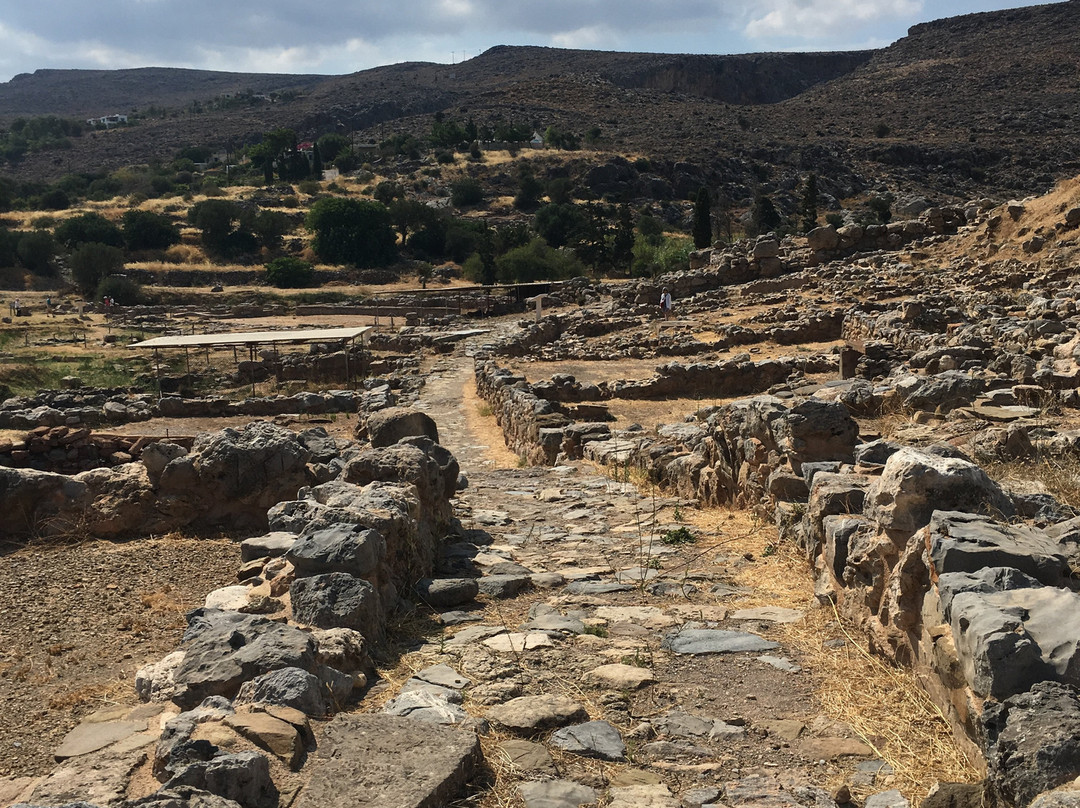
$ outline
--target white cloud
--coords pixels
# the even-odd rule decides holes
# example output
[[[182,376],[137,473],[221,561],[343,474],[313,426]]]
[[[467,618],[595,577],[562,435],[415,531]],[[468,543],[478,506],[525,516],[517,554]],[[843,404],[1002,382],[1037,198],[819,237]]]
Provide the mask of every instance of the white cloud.
[[[856,29],[887,21],[917,18],[923,10],[923,0],[770,0],[762,4],[755,4],[752,18],[744,27],[745,34],[755,40],[766,40],[774,38],[795,38],[808,41],[821,40],[851,39],[858,36]],[[757,11],[763,6],[768,10],[763,14]]]
[[[587,26],[574,30],[557,33],[551,37],[551,45],[562,48],[581,49],[612,49],[617,47],[616,38],[609,29],[599,26]]]

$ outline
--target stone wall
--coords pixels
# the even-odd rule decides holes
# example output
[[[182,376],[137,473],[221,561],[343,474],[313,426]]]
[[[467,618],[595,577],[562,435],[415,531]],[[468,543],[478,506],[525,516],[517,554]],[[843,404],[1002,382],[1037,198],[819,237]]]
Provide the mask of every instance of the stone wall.
[[[144,450],[150,445],[167,439],[142,436],[125,436],[94,433],[88,428],[54,427],[41,426],[30,431],[21,439],[0,440],[0,466],[15,468],[26,468],[70,474],[102,467],[117,466],[140,459]],[[168,441],[190,449],[194,438],[169,438]]]
[[[141,701],[159,703],[92,715],[71,733],[57,752],[57,761],[67,761],[49,776],[37,779],[22,793],[25,804],[54,805],[77,797],[103,805],[222,805],[273,808],[295,797],[295,774],[316,746],[310,719],[323,719],[343,710],[362,692],[374,672],[371,656],[385,651],[386,621],[403,609],[403,596],[432,571],[437,548],[452,528],[450,499],[457,490],[458,466],[452,455],[428,436],[435,429],[422,414],[398,411],[372,424],[372,446],[339,448],[325,433],[307,433],[303,461],[337,462],[336,478],[294,491],[263,512],[263,524],[271,531],[242,541],[238,583],[210,592],[201,607],[186,613],[187,627],[176,651],[136,672],[134,686]],[[186,454],[146,468],[155,476],[168,478],[177,462],[201,475],[201,468],[213,464],[222,447],[248,442],[247,461],[260,445],[284,439],[256,423],[233,435],[228,429],[195,448],[200,461],[190,466]],[[124,801],[124,790],[137,768],[140,791],[157,790],[142,799]],[[237,750],[237,736],[250,740],[256,749]],[[419,725],[445,742],[441,727]],[[224,465],[247,460],[233,451]],[[482,757],[475,741],[470,766]]]
[[[913,671],[952,726],[961,748],[986,767],[988,797],[994,804],[1019,806],[1080,775],[1072,728],[1080,725],[1080,598],[1071,576],[1080,559],[1080,515],[1048,496],[1013,493],[998,486],[976,463],[950,444],[918,449],[879,440],[864,442],[846,406],[838,400],[758,396],[699,411],[692,421],[662,426],[654,433],[638,429],[614,431],[605,423],[575,422],[567,415],[566,401],[603,399],[612,385],[580,385],[567,375],[533,385],[490,362],[477,362],[477,390],[493,406],[509,447],[532,464],[579,456],[622,469],[633,468],[671,492],[708,504],[753,508],[774,518],[782,539],[799,547],[816,579],[815,590],[823,604],[834,603],[841,614],[863,632],[872,650]],[[1015,523],[1025,517],[1050,526],[1042,529]],[[1018,746],[1032,750],[1026,759],[1013,754]],[[1066,434],[1054,446],[1072,446]]]
[[[1080,519],[1047,495],[1021,495],[1003,489],[963,453],[948,444],[916,449],[883,441],[859,442],[857,426],[841,403],[809,399],[792,403],[761,396],[699,413],[695,422],[662,427],[657,435],[623,433],[586,444],[584,456],[604,464],[632,465],[666,488],[708,504],[734,504],[758,509],[774,516],[782,538],[799,546],[816,576],[816,593],[864,632],[873,651],[913,669],[973,760],[985,761],[991,800],[1003,805],[1025,805],[1039,793],[1063,784],[1080,775],[1080,760],[1070,752],[1074,716],[1080,715],[1080,600],[1070,572],[1079,559]],[[1020,760],[1013,754],[1019,735],[1031,749],[1045,749],[1045,759]],[[1024,516],[1052,526],[1042,529],[1015,523]],[[1052,710],[1064,710],[1068,717],[1062,721]]]

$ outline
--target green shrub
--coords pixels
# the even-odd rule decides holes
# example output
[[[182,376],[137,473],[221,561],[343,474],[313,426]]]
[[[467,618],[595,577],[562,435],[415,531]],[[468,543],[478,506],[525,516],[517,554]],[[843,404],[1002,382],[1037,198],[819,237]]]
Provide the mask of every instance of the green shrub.
[[[90,243],[79,246],[71,255],[69,261],[74,281],[84,294],[92,294],[106,278],[122,270],[124,263],[124,255],[120,249],[104,244]]]
[[[124,275],[109,275],[101,280],[96,289],[95,298],[99,300],[109,296],[119,305],[136,305],[142,302],[142,287],[132,279]]]
[[[696,543],[697,537],[689,530],[684,526],[671,530],[662,535],[661,540],[663,544],[672,546],[676,545]]]
[[[481,203],[484,198],[483,188],[479,181],[471,177],[465,177],[454,182],[451,186],[451,202],[456,207],[467,207]]]
[[[306,227],[314,233],[313,247],[320,260],[336,264],[354,264],[360,267],[375,267],[388,265],[396,257],[396,239],[388,209],[381,203],[370,200],[359,200],[341,197],[328,197],[317,201],[311,206],[306,219]]]
[[[305,288],[314,285],[314,270],[312,264],[301,259],[289,256],[285,256],[273,260],[266,264],[266,282],[278,288]]]
[[[117,247],[122,246],[124,242],[122,232],[118,226],[97,212],[87,212],[66,220],[57,227],[54,234],[57,240],[68,249],[74,249],[85,243],[99,243]]]

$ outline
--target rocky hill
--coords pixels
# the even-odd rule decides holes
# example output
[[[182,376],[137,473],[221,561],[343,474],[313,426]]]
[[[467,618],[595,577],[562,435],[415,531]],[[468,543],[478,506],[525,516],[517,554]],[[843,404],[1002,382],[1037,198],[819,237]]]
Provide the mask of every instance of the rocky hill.
[[[148,67],[135,69],[111,70],[42,69],[30,74],[20,74],[0,86],[0,117],[51,115],[78,118],[128,112],[152,106],[175,108],[221,96],[242,93],[260,94],[306,88],[325,80],[326,76],[308,75],[236,73],[175,68]]]
[[[531,47],[497,47],[456,66],[409,62],[337,77],[244,76],[185,71],[43,71],[0,85],[0,116],[32,110],[72,115],[87,108],[123,111],[150,103],[175,110],[166,117],[142,120],[138,126],[82,137],[70,151],[30,156],[7,170],[23,178],[51,179],[71,171],[112,168],[172,155],[185,145],[240,146],[276,126],[291,126],[305,138],[331,131],[352,131],[361,139],[379,139],[395,132],[427,132],[434,112],[485,122],[502,117],[542,128],[552,124],[580,132],[599,126],[600,150],[649,156],[663,175],[677,164],[694,166],[696,180],[723,188],[730,199],[746,199],[759,184],[770,191],[789,190],[810,170],[819,174],[824,192],[842,199],[882,187],[900,194],[959,199],[1018,195],[1046,191],[1054,180],[1080,172],[1080,13],[1080,0],[958,17],[919,25],[887,49],[854,53],[709,56],[614,53]],[[295,90],[280,102],[259,107],[191,108],[192,100],[209,102],[230,87]],[[40,106],[46,95],[54,99],[51,108]],[[65,80],[78,91],[62,92]]]

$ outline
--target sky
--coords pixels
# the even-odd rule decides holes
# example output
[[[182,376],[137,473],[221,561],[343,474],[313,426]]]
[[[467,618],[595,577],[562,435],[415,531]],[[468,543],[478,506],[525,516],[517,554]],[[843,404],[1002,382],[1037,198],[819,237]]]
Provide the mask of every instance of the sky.
[[[341,5],[284,0],[0,0],[0,82],[42,68],[82,68],[181,67],[244,72],[343,74],[408,60],[456,64],[496,45],[535,45],[615,51],[722,54],[776,51],[847,50],[883,47],[904,36],[911,25],[953,15],[1032,5],[1024,0],[529,0],[346,0]]]

